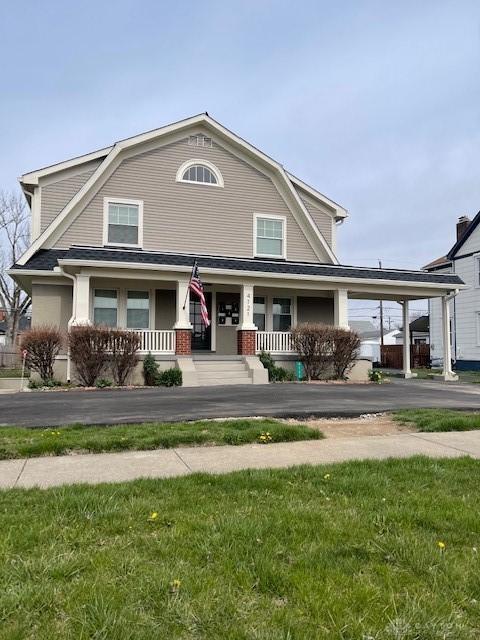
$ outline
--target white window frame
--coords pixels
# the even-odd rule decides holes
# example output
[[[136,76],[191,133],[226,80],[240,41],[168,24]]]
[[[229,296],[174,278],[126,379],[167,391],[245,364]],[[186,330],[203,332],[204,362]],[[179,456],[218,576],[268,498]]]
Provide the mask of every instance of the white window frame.
[[[134,248],[143,248],[143,200],[138,200],[121,198],[105,197],[103,207],[103,242],[104,246],[110,246]],[[108,238],[109,220],[109,204],[130,205],[138,206],[138,243],[134,244],[125,243],[109,242]]]
[[[254,257],[260,257],[280,259],[286,259],[287,253],[287,220],[285,216],[276,215],[270,214],[254,213],[253,224],[253,237]],[[269,254],[259,253],[257,246],[257,227],[259,219],[270,219],[282,222],[282,228],[283,232],[282,236],[282,255]]]
[[[474,288],[480,288],[480,254],[476,254],[473,256],[474,262]]]
[[[142,289],[126,288],[124,291],[125,317],[124,324],[125,322],[125,328],[132,331],[141,331],[152,330],[152,293],[150,289]],[[131,292],[138,292],[147,293],[148,297],[148,310],[149,326],[146,328],[131,328],[127,327],[128,321],[128,294]]]
[[[94,286],[91,290],[91,321],[92,325],[97,326],[95,323],[95,293],[97,290],[116,291],[116,304],[117,302],[116,311],[117,311],[116,318],[116,328],[120,327],[121,301],[121,291],[118,287],[106,286]]]
[[[190,159],[182,164],[177,171],[176,178],[176,182],[191,184],[199,186],[216,187],[224,188],[224,183],[223,176],[217,167],[212,163],[207,160],[196,158],[198,159]],[[191,167],[197,165],[202,165],[208,168],[214,175],[217,181],[216,185],[213,183],[201,182],[190,180],[184,180],[183,177],[184,173]]]

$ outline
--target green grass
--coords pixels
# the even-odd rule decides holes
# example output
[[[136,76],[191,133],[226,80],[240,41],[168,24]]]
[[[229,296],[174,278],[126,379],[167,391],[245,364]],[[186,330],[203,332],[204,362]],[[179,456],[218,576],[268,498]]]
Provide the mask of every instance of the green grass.
[[[466,413],[458,411],[445,409],[409,409],[407,410],[398,411],[393,414],[394,419],[404,423],[411,423],[417,427],[419,431],[428,432],[465,431],[480,429],[480,413]]]
[[[22,372],[21,368],[19,369],[12,369],[0,368],[0,379],[3,378],[21,378],[22,374]],[[29,377],[30,373],[29,371],[25,371],[25,378]]]
[[[124,425],[100,426],[73,425],[60,427],[42,428],[0,427],[0,459],[4,459],[67,454],[71,452],[100,452],[165,448],[186,445],[216,445],[223,444],[238,445],[260,441],[260,436],[268,432],[270,442],[280,442],[323,438],[319,431],[300,424],[288,424],[272,419],[239,419],[233,420],[173,423],[129,424]]]
[[[469,459],[435,460],[416,458],[407,460],[352,462],[338,465],[237,473],[223,476],[198,475],[168,480],[146,480],[114,485],[74,486],[45,490],[10,490],[0,494],[0,640],[100,639],[105,640],[324,640],[471,640],[480,637],[480,462]],[[152,512],[159,513],[156,519],[148,520]]]
[[[469,383],[480,384],[480,371],[454,371],[458,376],[460,382],[465,382]],[[416,379],[422,380],[423,379],[430,379],[433,374],[441,374],[442,369],[436,368],[413,368],[412,372],[417,374]],[[401,373],[385,373],[385,377],[401,377]]]

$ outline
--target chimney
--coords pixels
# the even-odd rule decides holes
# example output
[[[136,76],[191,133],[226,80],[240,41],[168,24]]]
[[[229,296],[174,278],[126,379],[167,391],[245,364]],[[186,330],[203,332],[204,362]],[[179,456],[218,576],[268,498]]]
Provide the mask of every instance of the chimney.
[[[470,224],[471,221],[468,216],[462,215],[464,216],[460,216],[456,225],[457,241],[462,237]]]

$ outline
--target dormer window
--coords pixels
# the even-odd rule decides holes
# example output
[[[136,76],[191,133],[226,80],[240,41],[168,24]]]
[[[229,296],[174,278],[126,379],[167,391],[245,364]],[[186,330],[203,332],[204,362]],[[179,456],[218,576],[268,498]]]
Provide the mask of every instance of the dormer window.
[[[195,159],[183,163],[177,172],[176,181],[179,182],[198,184],[220,187],[224,187],[223,178],[219,170],[210,161]]]

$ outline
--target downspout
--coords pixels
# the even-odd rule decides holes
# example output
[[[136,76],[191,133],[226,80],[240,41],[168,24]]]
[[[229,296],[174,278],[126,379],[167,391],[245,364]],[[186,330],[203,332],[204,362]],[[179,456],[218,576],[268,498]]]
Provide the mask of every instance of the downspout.
[[[73,284],[72,297],[72,315],[69,320],[67,324],[68,332],[75,320],[76,300],[76,277],[72,275],[65,272],[61,265],[59,268],[62,275],[72,280]],[[70,352],[69,341],[67,341],[67,369],[66,374],[67,382],[70,383],[71,379],[71,359]]]

